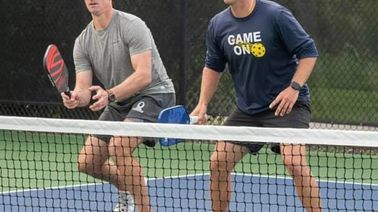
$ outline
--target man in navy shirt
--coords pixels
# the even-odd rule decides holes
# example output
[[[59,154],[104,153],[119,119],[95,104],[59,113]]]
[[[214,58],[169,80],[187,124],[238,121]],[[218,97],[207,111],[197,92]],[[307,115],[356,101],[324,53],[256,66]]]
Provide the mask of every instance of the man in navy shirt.
[[[204,123],[208,105],[216,89],[221,76],[227,64],[232,77],[236,93],[236,103],[237,109],[230,114],[225,123],[230,126],[280,127],[291,128],[309,128],[310,116],[311,111],[309,90],[306,83],[314,67],[318,54],[314,42],[288,10],[279,4],[266,0],[223,0],[229,7],[212,18],[208,26],[206,63],[203,71],[200,98],[198,104],[191,114],[199,116],[199,123]],[[231,186],[230,175],[236,164],[248,153],[256,153],[262,148],[262,144],[248,144],[237,142],[218,141],[211,157],[211,195],[213,211],[228,211],[228,206],[231,196]],[[272,145],[271,149],[278,154],[281,154],[285,166],[293,178],[297,193],[307,211],[321,211],[319,192],[319,187],[307,163],[305,145],[281,144]]]

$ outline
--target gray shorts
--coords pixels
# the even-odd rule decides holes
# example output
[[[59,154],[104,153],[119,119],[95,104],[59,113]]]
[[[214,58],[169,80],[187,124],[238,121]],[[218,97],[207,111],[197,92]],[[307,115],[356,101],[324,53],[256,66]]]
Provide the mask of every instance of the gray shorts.
[[[174,106],[176,103],[175,93],[157,93],[159,94],[139,95],[135,96],[121,102],[113,102],[108,105],[104,110],[100,116],[98,120],[109,121],[120,121],[143,122],[156,122],[159,115],[160,111],[168,107]],[[92,135],[108,143],[112,136],[108,135]]]
[[[278,117],[274,115],[275,110],[270,110],[262,112],[257,114],[251,115],[245,113],[238,109],[232,112],[223,125],[230,126],[239,126],[262,127],[290,128],[309,128],[310,119],[311,115],[311,107],[310,103],[303,103],[297,102],[290,113],[282,117]],[[262,148],[264,144],[258,143],[251,143],[235,142],[231,142],[246,146],[252,154],[256,153]],[[280,155],[280,143],[271,144],[271,150],[276,153]]]

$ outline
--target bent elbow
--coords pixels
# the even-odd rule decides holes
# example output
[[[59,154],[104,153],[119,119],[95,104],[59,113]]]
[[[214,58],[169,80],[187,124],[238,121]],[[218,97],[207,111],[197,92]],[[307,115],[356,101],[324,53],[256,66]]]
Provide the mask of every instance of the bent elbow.
[[[145,74],[142,79],[142,84],[145,86],[147,86],[151,84],[152,82],[152,74],[150,73],[146,74]]]

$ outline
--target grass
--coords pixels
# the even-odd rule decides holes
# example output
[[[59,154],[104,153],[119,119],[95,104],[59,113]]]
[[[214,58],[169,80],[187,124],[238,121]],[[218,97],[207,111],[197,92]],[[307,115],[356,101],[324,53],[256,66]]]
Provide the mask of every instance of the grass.
[[[315,69],[309,81],[311,95],[313,102],[313,120],[331,123],[364,124],[374,125],[378,124],[378,92],[378,58],[370,54],[363,56],[365,54],[359,54],[356,49],[349,49],[351,45],[345,45],[346,50],[339,54],[333,54],[321,53]]]
[[[377,124],[378,117],[378,113],[375,111],[378,111],[378,92],[372,91],[362,91],[346,89],[335,89],[313,88],[311,91],[312,97],[313,115],[313,121],[317,121],[329,123],[367,124]]]

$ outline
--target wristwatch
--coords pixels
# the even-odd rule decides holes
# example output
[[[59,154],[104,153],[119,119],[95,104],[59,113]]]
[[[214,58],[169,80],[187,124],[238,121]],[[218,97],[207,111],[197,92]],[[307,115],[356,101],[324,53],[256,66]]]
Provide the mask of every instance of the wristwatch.
[[[294,81],[292,81],[290,85],[290,87],[294,89],[295,90],[300,91],[302,87],[300,84]]]
[[[115,102],[116,100],[116,98],[112,91],[109,89],[110,90],[106,90],[106,91],[108,95],[108,99],[109,103],[111,102]]]

